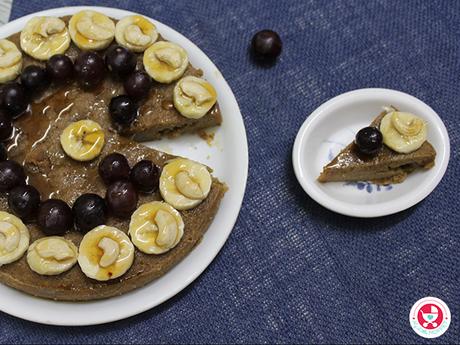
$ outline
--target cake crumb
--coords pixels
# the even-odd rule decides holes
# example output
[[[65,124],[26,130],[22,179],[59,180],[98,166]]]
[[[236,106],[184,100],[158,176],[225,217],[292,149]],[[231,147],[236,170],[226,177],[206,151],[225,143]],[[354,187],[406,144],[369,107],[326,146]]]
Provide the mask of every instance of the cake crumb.
[[[201,139],[205,140],[209,146],[212,146],[214,140],[215,134],[214,132],[209,132],[209,133],[204,130],[202,130],[198,132],[198,136],[199,135]]]

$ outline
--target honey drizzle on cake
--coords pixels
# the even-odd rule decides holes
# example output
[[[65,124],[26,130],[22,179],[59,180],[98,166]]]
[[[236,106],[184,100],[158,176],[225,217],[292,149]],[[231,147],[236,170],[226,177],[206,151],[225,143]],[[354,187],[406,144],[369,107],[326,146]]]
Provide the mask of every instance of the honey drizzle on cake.
[[[72,205],[76,197],[86,192],[93,192],[103,195],[105,188],[101,182],[97,172],[98,159],[85,163],[70,160],[62,150],[58,138],[63,126],[76,119],[94,118],[104,125],[104,130],[109,132],[108,147],[110,152],[119,151],[126,155],[131,165],[142,159],[148,159],[162,166],[171,156],[142,146],[118,136],[110,125],[107,108],[108,100],[122,93],[122,83],[107,76],[98,88],[90,92],[85,92],[74,83],[64,85],[52,86],[38,99],[33,102],[26,113],[15,122],[16,129],[8,150],[8,158],[25,164],[29,183],[33,185],[40,191],[43,200],[52,197],[60,197],[65,203]],[[45,277],[31,274],[24,257],[0,270],[0,281],[6,284],[36,296],[61,300],[89,300],[114,296],[137,288],[162,275],[185,256],[198,242],[214,217],[226,187],[215,178],[209,194],[198,207],[183,212],[187,230],[182,241],[167,255],[152,257],[136,252],[136,261],[128,273],[110,284],[104,284],[94,281],[89,281],[80,270],[74,268],[58,277]],[[156,113],[150,108],[140,112],[135,125],[146,118],[162,120],[170,115],[177,120],[178,113],[175,108],[163,109],[160,103],[165,100],[172,102],[166,91],[174,86],[155,85],[156,96],[153,103],[160,113]],[[202,128],[220,124],[221,120],[218,104],[202,120],[197,121],[180,117],[180,124],[171,129],[189,128],[192,132]],[[107,222],[116,226],[123,231],[127,230],[127,221],[110,217]],[[33,222],[29,227],[32,240],[43,237],[43,233]],[[81,241],[81,233],[71,231],[64,234],[65,238],[77,244]],[[24,55],[24,67],[31,65],[44,66],[41,62]],[[73,44],[65,54],[73,59],[80,53]],[[159,198],[158,193],[153,195],[141,195],[141,203]],[[202,76],[202,72],[188,65],[186,74]],[[0,198],[0,207],[7,210],[6,198],[4,194]],[[134,134],[144,128],[134,126],[128,134]],[[18,44],[19,33],[10,38]],[[63,20],[67,22],[69,18],[64,16]]]

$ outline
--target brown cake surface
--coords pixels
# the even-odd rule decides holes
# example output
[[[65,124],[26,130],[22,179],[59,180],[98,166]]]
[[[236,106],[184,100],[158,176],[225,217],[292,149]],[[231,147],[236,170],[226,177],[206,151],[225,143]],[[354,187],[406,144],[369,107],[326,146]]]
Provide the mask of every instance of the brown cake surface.
[[[9,158],[24,164],[29,183],[35,186],[40,192],[43,200],[50,198],[59,198],[72,205],[76,198],[84,193],[95,193],[104,197],[106,188],[98,174],[97,168],[101,159],[109,153],[118,152],[126,156],[131,166],[143,159],[149,159],[161,167],[173,156],[154,150],[120,135],[112,127],[108,112],[108,105],[112,97],[122,92],[122,84],[108,77],[99,88],[90,92],[83,91],[74,83],[48,90],[40,99],[33,102],[29,111],[15,122],[15,134],[13,139],[8,142],[8,152]],[[110,297],[122,294],[142,286],[163,275],[187,255],[199,242],[213,220],[226,189],[225,185],[213,178],[211,190],[207,198],[195,208],[181,213],[185,225],[184,234],[178,245],[166,253],[159,255],[147,255],[136,249],[134,262],[131,268],[122,277],[105,282],[100,282],[85,277],[77,263],[71,270],[56,276],[42,276],[32,271],[28,266],[25,255],[18,261],[0,267],[0,282],[35,296],[59,300],[74,301],[85,301]],[[166,133],[176,133],[210,126],[221,123],[221,116],[217,105],[200,120],[192,120],[184,118],[171,106],[172,86],[155,84],[149,98],[141,110],[137,121],[122,134],[147,139],[155,138]],[[78,162],[68,157],[61,148],[59,137],[63,129],[71,122],[88,118],[99,123],[104,130],[106,143],[100,156],[91,162]],[[120,219],[111,214],[106,224],[116,227],[127,234],[130,219]],[[140,194],[138,205],[155,200],[162,200],[159,192],[152,194]],[[33,223],[27,225],[31,235],[31,242],[46,235]],[[73,230],[64,235],[78,246],[83,236],[80,232]],[[6,195],[0,195],[0,210],[9,211]],[[73,44],[66,54],[75,57],[79,50]],[[24,55],[24,66],[40,63]],[[191,75],[202,75],[190,65],[185,73]],[[18,34],[10,38],[18,44]]]
[[[145,141],[158,139],[165,135],[175,136],[184,133],[192,133],[210,127],[216,126],[222,124],[222,117],[217,102],[212,109],[205,115],[199,119],[190,119],[183,116],[176,110],[173,104],[173,90],[176,83],[162,84],[154,81],[154,85],[151,90],[149,97],[141,105],[138,116],[134,122],[128,127],[123,129],[123,135],[133,138],[138,141]],[[103,86],[98,89],[114,97],[123,94],[123,87],[122,82],[113,78],[108,73]],[[72,41],[69,48],[64,54],[68,56],[74,61],[81,51]],[[194,68],[190,63],[182,76],[194,76],[201,77],[203,73],[200,69]],[[29,65],[43,65],[45,64],[32,58],[23,52],[23,69]],[[15,43],[21,51],[18,33],[7,38]],[[144,70],[142,59],[143,55],[141,52],[138,57],[137,69]],[[61,17],[67,24],[71,16]],[[104,57],[105,50],[98,52]],[[159,35],[159,41],[164,39]],[[111,19],[115,22],[118,20]]]
[[[367,157],[360,155],[355,144],[351,143],[340,152],[330,163],[326,165],[318,178],[318,182],[349,181],[369,181],[380,184],[401,183],[407,178],[408,174],[418,169],[430,169],[434,164],[436,153],[430,142],[425,141],[420,148],[413,152],[406,154],[396,152],[384,145],[379,153],[373,157]],[[370,125],[379,128],[380,122],[387,112],[382,112]]]

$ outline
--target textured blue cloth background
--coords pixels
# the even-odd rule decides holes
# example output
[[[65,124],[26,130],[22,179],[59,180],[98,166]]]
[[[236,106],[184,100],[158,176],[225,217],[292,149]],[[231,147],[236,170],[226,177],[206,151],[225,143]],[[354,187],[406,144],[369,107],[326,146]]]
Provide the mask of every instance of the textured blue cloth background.
[[[460,89],[459,84],[460,1],[196,1],[166,0],[97,1],[97,4],[138,11],[173,27],[195,42],[218,66],[234,91],[244,117],[249,141],[250,167],[247,191],[240,217],[227,243],[216,259],[199,279],[179,295],[157,308],[126,320],[106,325],[81,328],[59,328],[30,323],[0,313],[0,342],[78,343],[113,342],[180,342],[207,343],[211,342],[362,343],[460,343],[460,308],[459,155],[460,133],[459,123]],[[294,177],[291,161],[291,151],[296,132],[309,113],[326,100],[341,93],[362,87],[382,87],[402,90],[419,98],[433,107],[442,118],[449,132],[452,150],[449,168],[441,183],[431,195],[418,205],[402,213],[378,219],[362,220],[337,215],[319,206],[304,193]],[[410,329],[408,314],[413,303],[424,295],[442,298],[451,308],[452,323],[446,334],[435,340],[422,339]],[[284,43],[284,49],[279,62],[270,69],[256,67],[248,59],[247,46],[253,34],[264,27],[279,31]],[[11,19],[46,8],[86,4],[90,2],[61,0],[14,1]]]

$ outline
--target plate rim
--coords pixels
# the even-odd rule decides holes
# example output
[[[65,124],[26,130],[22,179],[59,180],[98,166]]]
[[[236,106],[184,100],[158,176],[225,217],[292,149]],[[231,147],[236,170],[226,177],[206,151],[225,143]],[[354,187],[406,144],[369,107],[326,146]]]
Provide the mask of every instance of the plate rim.
[[[349,91],[338,95],[326,101],[319,106],[305,119],[298,132],[295,139],[292,152],[292,160],[295,175],[299,183],[307,194],[315,201],[324,207],[334,212],[344,215],[359,218],[373,218],[385,216],[397,213],[407,209],[417,204],[428,196],[436,187],[441,181],[446,172],[450,157],[450,141],[448,132],[442,120],[436,112],[427,104],[416,97],[402,91],[384,88],[362,88]],[[373,208],[374,205],[363,205],[359,206],[334,199],[326,193],[317,191],[313,186],[315,182],[309,181],[302,175],[301,162],[301,157],[303,144],[307,140],[306,133],[310,127],[319,119],[324,111],[353,97],[370,97],[383,94],[382,93],[392,94],[396,97],[403,97],[424,107],[431,113],[441,133],[441,137],[444,149],[444,154],[440,160],[441,164],[437,173],[428,186],[414,195],[408,203],[401,205],[390,201],[383,203],[386,207]]]
[[[226,93],[227,100],[231,102],[232,116],[236,117],[237,130],[242,136],[238,139],[240,143],[241,163],[240,169],[241,177],[236,186],[232,186],[236,200],[233,207],[234,211],[229,222],[227,231],[221,231],[222,235],[219,241],[212,250],[208,249],[208,255],[204,263],[195,268],[192,274],[186,277],[179,286],[172,287],[157,303],[150,303],[146,301],[142,308],[130,311],[124,308],[118,315],[105,315],[105,317],[84,319],[68,321],[57,318],[52,319],[44,313],[31,314],[22,310],[4,306],[0,300],[0,311],[13,316],[26,320],[43,324],[59,326],[87,326],[108,323],[128,318],[154,308],[179,293],[197,279],[212,262],[225,244],[232,231],[239,216],[243,202],[247,184],[249,161],[247,135],[244,120],[234,93],[220,70],[208,56],[194,43],[184,35],[167,25],[144,14],[122,9],[104,6],[65,6],[34,12],[15,19],[5,24],[0,27],[1,37],[6,37],[13,33],[18,32],[14,27],[25,24],[31,17],[43,15],[58,16],[70,15],[82,10],[89,9],[105,13],[110,17],[117,18],[128,15],[139,14],[154,22],[160,32],[164,29],[169,32],[164,36],[174,35],[187,42],[197,54],[203,57],[202,67],[208,64],[209,68],[218,72],[220,76],[219,80]],[[147,289],[151,283],[163,279],[161,277],[146,285],[122,295],[113,297],[107,299],[84,302],[63,302],[37,298],[0,283],[0,288],[11,289],[15,293],[19,293],[21,298],[33,299],[48,304],[67,305],[102,304],[108,301],[127,296],[132,293]],[[186,257],[173,268],[187,260],[188,256],[198,248],[196,246]],[[223,211],[221,206],[216,216]]]

